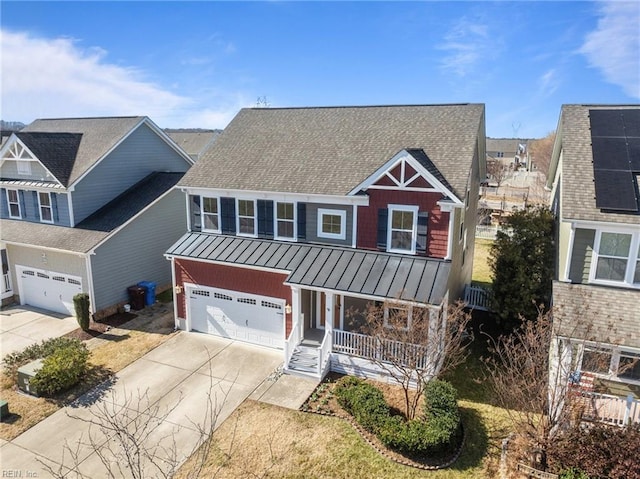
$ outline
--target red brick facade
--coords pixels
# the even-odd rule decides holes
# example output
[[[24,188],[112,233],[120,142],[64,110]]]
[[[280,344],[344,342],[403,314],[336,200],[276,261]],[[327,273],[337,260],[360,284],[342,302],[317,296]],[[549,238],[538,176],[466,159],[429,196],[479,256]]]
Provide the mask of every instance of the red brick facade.
[[[291,288],[283,284],[287,276],[286,274],[202,262],[179,259],[175,259],[176,284],[183,286],[185,282],[198,285],[243,292],[282,299],[291,305]],[[177,296],[178,317],[182,318],[186,317],[184,288],[182,293]],[[286,337],[291,332],[291,315],[286,315]]]
[[[369,207],[358,207],[358,223],[357,248],[377,249],[377,234],[378,212],[379,208],[387,208],[389,204],[412,205],[417,205],[420,211],[425,211],[429,213],[427,235],[427,256],[437,258],[445,258],[447,254],[450,213],[441,211],[437,203],[442,197],[442,193],[420,192],[410,191],[369,189],[367,192],[369,196]]]

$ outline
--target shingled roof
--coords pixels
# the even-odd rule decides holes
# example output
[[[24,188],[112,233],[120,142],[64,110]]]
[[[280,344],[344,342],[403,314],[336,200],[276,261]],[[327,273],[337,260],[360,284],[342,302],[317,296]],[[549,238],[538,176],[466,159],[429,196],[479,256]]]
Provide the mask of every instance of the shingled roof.
[[[480,135],[484,135],[484,105],[480,104],[444,105],[289,108],[242,109],[218,138],[212,147],[185,176],[178,185],[188,187],[217,188],[310,194],[345,195],[402,150],[422,150],[460,199],[464,198],[467,180]]]
[[[134,217],[168,191],[177,183],[184,173],[155,172],[149,175],[77,225],[73,228],[18,220],[0,220],[1,239],[6,242],[37,246],[81,253],[89,252],[118,228]]]
[[[27,138],[38,149],[39,153],[33,152],[65,187],[71,185],[123,139],[132,129],[146,119],[142,116],[130,117],[75,118],[53,119],[38,119],[28,125],[17,134],[20,139]],[[61,149],[65,154],[63,158],[56,158],[54,154],[46,151],[45,139],[52,140],[55,149],[61,144],[64,137],[59,134],[70,134],[81,135],[81,140],[77,146],[74,158],[69,155],[73,149],[68,145]],[[65,139],[70,143],[72,136]]]
[[[55,177],[62,184],[66,186],[68,183],[82,137],[82,133],[62,133],[40,132],[16,132],[15,134],[22,142]]]
[[[590,127],[589,110],[600,109],[640,109],[640,105],[563,105],[558,126],[558,137],[556,142],[560,142],[562,153],[562,169],[560,178],[563,210],[563,219],[568,220],[599,221],[640,225],[640,214],[632,214],[605,212],[596,207],[596,197],[594,177],[593,156]],[[554,151],[555,157],[560,152]]]

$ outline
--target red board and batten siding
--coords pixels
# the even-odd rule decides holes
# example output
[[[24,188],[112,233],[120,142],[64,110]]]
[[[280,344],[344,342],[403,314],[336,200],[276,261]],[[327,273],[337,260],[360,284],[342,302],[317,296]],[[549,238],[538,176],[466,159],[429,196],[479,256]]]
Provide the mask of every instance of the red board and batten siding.
[[[420,211],[428,211],[427,256],[437,258],[445,258],[447,253],[449,226],[449,213],[441,211],[437,203],[443,198],[441,193],[370,189],[366,191],[369,196],[369,207],[358,207],[358,225],[357,248],[377,249],[377,232],[378,212],[379,208],[387,208],[391,204],[418,206]]]
[[[198,285],[248,293],[282,299],[291,304],[291,288],[283,284],[288,274],[286,274],[236,267],[182,259],[175,259],[176,284],[183,286],[185,282]],[[185,289],[177,298],[179,318],[186,318],[185,295]],[[292,328],[290,315],[286,315],[286,336],[287,338]]]

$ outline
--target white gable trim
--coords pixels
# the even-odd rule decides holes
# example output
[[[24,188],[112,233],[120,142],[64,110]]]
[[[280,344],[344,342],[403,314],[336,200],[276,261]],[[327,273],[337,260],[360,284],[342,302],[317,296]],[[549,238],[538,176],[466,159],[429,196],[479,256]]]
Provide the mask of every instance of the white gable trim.
[[[408,191],[437,192],[441,193],[457,204],[463,203],[457,196],[428,171],[416,160],[406,150],[402,150],[389,160],[364,181],[348,193],[349,197],[355,195],[362,190],[375,189],[403,190]],[[433,188],[424,188],[408,186],[420,176],[423,177]],[[380,186],[374,184],[385,177],[392,180],[397,186]],[[388,173],[400,164],[401,166],[401,180],[399,181]],[[418,173],[409,178],[405,178],[405,165],[408,164]]]
[[[190,166],[194,164],[194,161],[183,151],[156,125],[147,117],[145,116],[134,126],[87,170],[69,186],[70,189],[75,188],[75,185],[81,181],[119,146],[143,124],[147,125],[152,130],[187,162]]]
[[[10,149],[16,144],[18,144],[33,158],[30,160],[23,160],[15,159],[15,161],[33,161],[38,163],[60,186],[64,187],[57,177],[51,173],[51,172],[37,157],[17,136],[13,133],[6,142],[4,146],[0,150],[0,166],[7,160],[14,161],[13,159],[8,159],[4,157]]]

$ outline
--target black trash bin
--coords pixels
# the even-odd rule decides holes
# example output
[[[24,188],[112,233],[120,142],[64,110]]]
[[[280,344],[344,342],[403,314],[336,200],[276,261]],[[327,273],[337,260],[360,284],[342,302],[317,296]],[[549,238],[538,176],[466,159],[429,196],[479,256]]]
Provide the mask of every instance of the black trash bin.
[[[145,305],[146,288],[139,286],[136,285],[128,287],[129,298],[131,309],[135,310],[139,310],[144,309]]]

